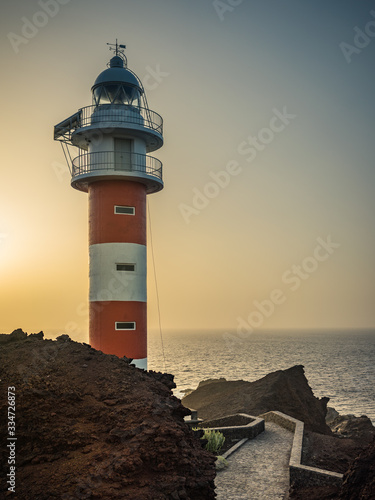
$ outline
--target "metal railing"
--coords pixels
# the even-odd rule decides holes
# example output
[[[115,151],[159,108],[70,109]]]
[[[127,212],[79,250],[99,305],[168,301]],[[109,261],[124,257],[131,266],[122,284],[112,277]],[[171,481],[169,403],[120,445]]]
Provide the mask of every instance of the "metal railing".
[[[163,134],[163,119],[159,114],[147,108],[121,104],[103,104],[105,105],[93,106],[89,106],[79,109],[80,114],[79,127],[84,127],[94,125],[101,123],[130,123],[139,125],[157,132],[161,135]]]
[[[84,174],[92,173],[96,171],[103,170],[114,172],[138,172],[155,177],[162,180],[162,165],[161,161],[154,157],[148,155],[136,153],[130,153],[118,151],[104,151],[102,152],[84,153],[72,160],[72,176],[73,178],[79,175]]]

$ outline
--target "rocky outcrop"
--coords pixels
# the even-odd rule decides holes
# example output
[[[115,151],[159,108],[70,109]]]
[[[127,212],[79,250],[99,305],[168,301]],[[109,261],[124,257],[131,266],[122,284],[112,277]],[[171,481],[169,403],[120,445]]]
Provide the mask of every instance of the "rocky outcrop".
[[[353,439],[360,443],[369,444],[375,436],[375,428],[369,418],[364,415],[357,417],[354,415],[338,415],[334,420],[329,423],[329,425],[335,436],[349,438]]]
[[[332,436],[325,436],[320,434],[308,433],[308,441],[307,446],[314,449],[314,456],[310,457],[318,459],[318,463],[306,463],[305,465],[319,466],[325,468],[328,466],[329,470],[335,470],[344,473],[343,482],[341,486],[330,485],[314,486],[305,485],[297,489],[292,487],[288,498],[295,500],[375,500],[375,441],[363,448],[354,440],[350,438],[339,438]]]
[[[339,496],[340,500],[373,500],[375,497],[375,440],[353,461],[348,470],[344,475],[342,488]]]
[[[339,438],[333,435],[329,436],[307,431],[304,435],[303,445],[302,462],[305,465],[333,471],[339,473],[345,473],[353,460],[363,449],[369,442],[365,445],[351,438]]]
[[[330,436],[305,431],[302,461],[304,465],[312,466],[341,473],[345,473],[353,460],[371,443],[375,436],[375,428],[372,424],[371,420],[366,416],[357,417],[354,415],[341,415],[333,408],[328,408],[326,420],[332,431],[332,435]]]
[[[11,497],[26,500],[60,498],[65,500],[100,498],[143,500],[180,499],[214,499],[215,457],[202,449],[200,441],[182,420],[188,412],[170,390],[175,386],[172,375],[139,370],[129,364],[129,360],[107,355],[93,349],[89,345],[76,343],[65,337],[57,341],[43,340],[41,333],[31,337],[18,330],[15,334],[0,337],[0,390],[2,395],[7,394],[8,387],[15,387],[16,401],[16,494]],[[3,478],[9,473],[8,452],[2,446],[0,458]],[[0,418],[3,423],[7,421],[7,400],[1,397]],[[0,497],[5,498],[7,485],[2,480],[0,488]]]
[[[305,422],[305,429],[324,434],[332,434],[325,421],[328,398],[319,399],[314,396],[305,376],[303,366],[299,365],[285,370],[280,370],[267,375],[261,379],[254,382],[217,380],[200,384],[197,389],[182,399],[184,406],[198,410],[200,418],[213,419],[236,413],[246,413],[252,415],[257,415],[274,410],[280,411]]]
[[[335,418],[339,416],[339,414],[335,409],[335,408],[327,406],[327,412],[326,417],[325,419],[327,424],[330,426],[330,425],[334,420]]]

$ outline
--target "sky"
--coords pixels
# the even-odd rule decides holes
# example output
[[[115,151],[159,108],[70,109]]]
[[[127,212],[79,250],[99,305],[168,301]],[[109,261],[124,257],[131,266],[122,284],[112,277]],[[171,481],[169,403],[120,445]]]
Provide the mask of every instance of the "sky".
[[[50,337],[65,332],[77,341],[88,341],[88,243],[87,194],[71,189],[68,169],[59,143],[53,140],[53,126],[91,102],[90,88],[111,57],[106,44],[117,40],[127,46],[128,65],[144,83],[150,108],[164,118],[164,147],[152,154],[163,162],[164,190],[148,197],[162,328],[166,330],[224,329],[241,333],[256,329],[375,328],[374,136],[375,12],[370,2],[307,0],[136,0],[70,0],[4,1],[2,5],[0,48],[1,74],[0,293],[0,332],[7,333],[20,326],[28,333],[42,330]],[[149,243],[148,276],[148,320],[150,333],[158,330],[158,311],[151,247]]]

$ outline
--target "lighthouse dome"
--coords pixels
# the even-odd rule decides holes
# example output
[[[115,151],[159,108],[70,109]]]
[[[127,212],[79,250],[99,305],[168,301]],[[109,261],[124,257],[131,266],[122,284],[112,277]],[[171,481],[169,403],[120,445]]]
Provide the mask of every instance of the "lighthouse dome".
[[[140,106],[140,97],[143,91],[137,77],[131,71],[124,67],[124,62],[122,58],[118,56],[114,56],[110,61],[110,67],[99,74],[92,88],[93,98],[94,104],[98,105],[107,104],[124,104],[136,106]]]

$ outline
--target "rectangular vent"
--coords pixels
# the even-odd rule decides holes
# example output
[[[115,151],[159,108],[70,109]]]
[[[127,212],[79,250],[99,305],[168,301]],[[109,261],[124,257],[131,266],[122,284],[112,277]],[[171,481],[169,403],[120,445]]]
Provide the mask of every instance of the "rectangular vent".
[[[136,323],[134,322],[116,322],[115,325],[115,329],[118,330],[135,330],[136,328]]]
[[[114,209],[114,213],[116,214],[120,214],[135,215],[135,207],[127,206],[117,206],[115,205]]]
[[[123,263],[125,264],[116,264],[116,270],[119,271],[129,271],[134,272],[135,270],[135,264],[127,264]]]

